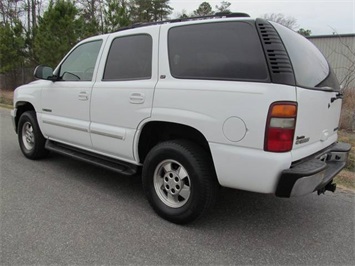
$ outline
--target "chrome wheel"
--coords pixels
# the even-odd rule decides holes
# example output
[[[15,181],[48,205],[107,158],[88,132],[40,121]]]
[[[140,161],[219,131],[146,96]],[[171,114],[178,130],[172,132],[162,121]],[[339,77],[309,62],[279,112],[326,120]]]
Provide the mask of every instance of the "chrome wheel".
[[[22,141],[25,148],[29,151],[33,149],[35,145],[35,138],[33,128],[30,122],[25,122],[22,127]]]
[[[191,191],[191,185],[190,178],[185,168],[178,162],[174,160],[166,160],[157,165],[154,174],[154,187],[157,194],[161,201],[168,206],[174,208],[178,208],[184,206],[190,197]]]

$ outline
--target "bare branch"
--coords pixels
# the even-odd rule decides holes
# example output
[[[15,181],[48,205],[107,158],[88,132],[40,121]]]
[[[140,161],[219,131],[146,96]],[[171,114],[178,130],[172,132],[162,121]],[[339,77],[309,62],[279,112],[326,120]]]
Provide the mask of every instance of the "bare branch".
[[[270,14],[265,14],[262,16],[264,19],[278,23],[293,30],[294,30],[300,26],[297,23],[297,19],[293,18],[295,17],[288,16],[290,17],[285,17],[285,15],[281,13],[268,13]]]

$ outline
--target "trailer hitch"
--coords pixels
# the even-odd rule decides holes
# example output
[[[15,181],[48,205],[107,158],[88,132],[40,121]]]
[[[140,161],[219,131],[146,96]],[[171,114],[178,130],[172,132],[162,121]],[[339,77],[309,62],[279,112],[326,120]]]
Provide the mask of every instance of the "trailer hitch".
[[[333,181],[329,182],[328,184],[322,188],[317,190],[317,194],[319,195],[321,194],[325,194],[325,191],[330,191],[334,193],[336,189],[336,183],[333,183]]]

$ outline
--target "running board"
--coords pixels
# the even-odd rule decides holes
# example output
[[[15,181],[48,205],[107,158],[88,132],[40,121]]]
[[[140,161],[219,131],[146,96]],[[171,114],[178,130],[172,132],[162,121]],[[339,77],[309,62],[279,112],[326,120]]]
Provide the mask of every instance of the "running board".
[[[59,143],[50,140],[46,140],[45,148],[51,151],[79,160],[98,166],[105,168],[109,170],[114,171],[123,175],[134,175],[137,171],[138,166],[128,163],[117,160],[104,156],[92,153],[93,152],[84,151],[80,149],[71,147],[67,145]]]

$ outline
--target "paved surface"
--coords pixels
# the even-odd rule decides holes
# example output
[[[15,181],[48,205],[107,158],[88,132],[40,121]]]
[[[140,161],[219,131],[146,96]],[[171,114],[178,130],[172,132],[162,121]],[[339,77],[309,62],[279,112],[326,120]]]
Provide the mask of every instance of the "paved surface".
[[[290,199],[280,199],[273,196],[250,193],[221,188],[219,201],[213,211],[202,220],[189,226],[180,226],[169,223],[155,215],[144,197],[139,176],[133,177],[121,177],[114,173],[57,155],[52,155],[47,159],[39,161],[31,161],[23,157],[17,143],[17,136],[13,131],[8,110],[0,108],[1,173],[0,177],[1,195],[1,225],[0,229],[1,255],[0,265],[59,264],[83,265],[104,264],[137,264],[162,265],[177,264],[181,265],[208,264],[225,265],[229,264],[316,265],[355,265],[354,208],[354,193],[339,190],[334,194],[330,193],[319,197],[314,194],[305,197]]]

